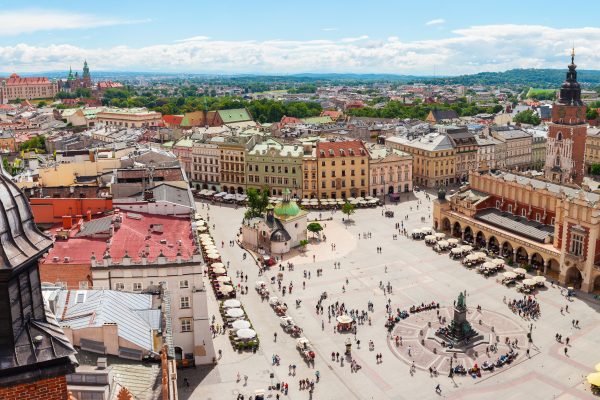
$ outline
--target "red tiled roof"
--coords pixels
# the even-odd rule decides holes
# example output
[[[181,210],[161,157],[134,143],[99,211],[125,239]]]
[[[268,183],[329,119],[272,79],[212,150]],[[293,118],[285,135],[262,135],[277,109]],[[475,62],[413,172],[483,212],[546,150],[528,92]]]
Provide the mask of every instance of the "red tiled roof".
[[[102,81],[104,82],[99,82],[98,81],[97,86],[99,89],[118,88],[122,88],[123,86],[121,83],[109,81]]]
[[[356,156],[367,156],[368,154],[362,142],[354,140],[356,141],[325,142],[321,142],[317,143],[317,158],[324,158]]]
[[[120,262],[126,251],[133,261],[141,261],[140,252],[147,249],[149,253],[148,260],[153,262],[161,252],[171,261],[176,260],[178,249],[180,249],[183,259],[190,259],[195,250],[195,246],[192,238],[191,223],[189,219],[166,216],[135,213],[142,216],[140,220],[127,217],[128,212],[121,212],[123,220],[119,229],[115,229],[114,233],[111,239],[110,255],[114,261]],[[70,257],[70,261],[65,265],[74,264],[89,264],[92,253],[101,261],[107,247],[106,238],[77,237],[71,237],[67,240],[56,240],[53,247],[42,263],[51,264],[63,263],[64,257]],[[149,233],[150,225],[163,224],[163,233],[153,232]],[[53,257],[58,257],[58,262],[53,261]],[[178,244],[179,239],[182,243],[180,248]],[[146,240],[147,234],[151,237]],[[165,244],[160,242],[166,240]]]
[[[47,77],[21,77],[14,73],[8,78],[0,78],[0,81],[6,81],[6,86],[32,85],[42,85],[49,84],[50,82]]]
[[[326,110],[321,112],[321,116],[329,116],[333,119],[339,118],[340,117],[342,113],[338,111],[332,110]]]
[[[179,126],[181,123],[184,117],[183,115],[163,115],[163,122],[167,125],[175,125]]]

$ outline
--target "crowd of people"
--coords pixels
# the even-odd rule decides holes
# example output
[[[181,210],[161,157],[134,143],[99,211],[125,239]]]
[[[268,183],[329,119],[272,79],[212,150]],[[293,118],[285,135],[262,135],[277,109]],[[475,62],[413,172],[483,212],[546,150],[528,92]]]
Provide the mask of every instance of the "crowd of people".
[[[524,296],[524,298],[519,300],[513,299],[508,301],[508,306],[511,311],[516,314],[525,319],[529,319],[536,320],[540,315],[540,306],[537,300],[536,300],[531,296]]]

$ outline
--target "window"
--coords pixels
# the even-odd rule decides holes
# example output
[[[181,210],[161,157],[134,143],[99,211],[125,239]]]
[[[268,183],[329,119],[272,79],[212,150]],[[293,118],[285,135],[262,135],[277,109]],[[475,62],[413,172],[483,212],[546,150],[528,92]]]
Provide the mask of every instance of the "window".
[[[133,283],[133,291],[141,291],[142,289],[142,283],[138,282],[134,282],[136,283]]]
[[[181,309],[185,309],[190,308],[190,301],[188,296],[184,296],[180,297],[180,307]]]
[[[183,318],[179,321],[181,321],[181,332],[192,332],[192,322],[191,318]]]
[[[581,256],[583,253],[584,236],[581,234],[575,233],[571,233],[570,253],[577,256]]]
[[[182,288],[187,288],[189,287],[189,283],[188,280],[183,280],[179,282],[179,287]]]
[[[511,213],[512,213],[513,209],[512,204],[509,204],[508,207],[508,212]]]
[[[115,283],[115,290],[124,290],[124,284],[122,283]]]
[[[540,222],[541,218],[540,219],[540,214],[538,213],[536,213],[536,217],[535,218],[536,222]]]

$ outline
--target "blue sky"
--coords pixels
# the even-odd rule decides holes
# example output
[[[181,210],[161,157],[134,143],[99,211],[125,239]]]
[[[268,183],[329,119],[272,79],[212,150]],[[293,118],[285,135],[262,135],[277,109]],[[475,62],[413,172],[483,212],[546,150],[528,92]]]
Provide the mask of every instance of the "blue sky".
[[[393,1],[389,0],[303,1],[170,1],[38,1],[32,0],[25,8],[17,2],[0,1],[0,70],[4,72],[59,70],[78,65],[87,57],[93,70],[167,71],[241,73],[348,72],[417,74],[454,74],[502,70],[518,67],[564,67],[569,50],[574,41],[580,68],[597,69],[600,62],[600,29],[597,19],[600,1],[578,1],[571,12],[566,12],[569,2],[553,7],[549,1],[504,1],[497,3],[478,1]]]

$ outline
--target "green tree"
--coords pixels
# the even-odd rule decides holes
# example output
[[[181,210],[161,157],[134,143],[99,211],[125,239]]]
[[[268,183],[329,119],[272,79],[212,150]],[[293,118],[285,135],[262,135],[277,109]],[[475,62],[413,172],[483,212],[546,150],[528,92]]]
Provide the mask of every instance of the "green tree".
[[[247,205],[248,209],[245,215],[247,219],[248,218],[259,217],[263,215],[269,203],[268,199],[269,197],[269,187],[265,187],[261,190],[251,188],[247,189],[247,193],[248,199]]]
[[[350,219],[350,217],[355,211],[355,206],[348,202],[345,202],[341,209],[343,213],[347,215],[348,219]]]
[[[536,126],[540,124],[541,122],[539,115],[532,110],[525,110],[523,111],[518,113],[513,119],[515,123],[529,124],[532,125]]]
[[[22,142],[19,146],[19,150],[24,151],[29,151],[37,149],[42,150],[44,153],[46,149],[45,144],[45,137],[43,136],[36,136],[24,142]]]
[[[589,106],[586,112],[586,118],[589,120],[594,120],[598,119],[599,115],[597,109],[595,108],[589,108]]]
[[[592,164],[591,169],[591,174],[594,175],[600,175],[600,164]]]
[[[319,234],[323,229],[323,228],[320,223],[317,222],[313,222],[308,224],[307,229],[310,232],[314,234],[312,235]]]
[[[300,246],[302,251],[306,251],[306,248],[309,243],[310,242],[306,239],[302,239],[299,243]]]

